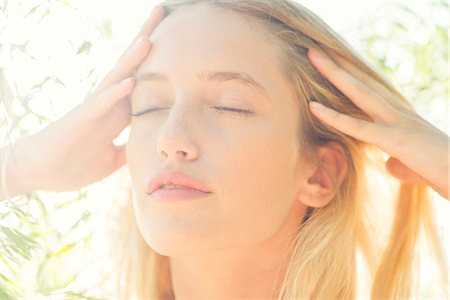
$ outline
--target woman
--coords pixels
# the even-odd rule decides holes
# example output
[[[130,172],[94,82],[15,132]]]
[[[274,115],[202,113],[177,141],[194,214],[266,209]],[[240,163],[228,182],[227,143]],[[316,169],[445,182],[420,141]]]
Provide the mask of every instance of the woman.
[[[306,9],[292,1],[234,0],[198,1],[166,0],[154,13],[139,35],[152,37],[139,39],[128,51],[91,97],[59,121],[39,133],[21,141],[12,149],[3,149],[9,156],[6,167],[9,196],[40,189],[60,191],[73,190],[106,176],[127,162],[131,175],[133,196],[118,223],[121,231],[115,239],[122,247],[116,256],[122,260],[118,295],[127,299],[133,295],[141,298],[182,299],[195,297],[232,299],[242,297],[290,299],[354,299],[361,276],[357,271],[357,254],[362,253],[371,280],[372,298],[409,297],[414,273],[412,253],[423,223],[441,266],[445,263],[434,229],[426,185],[448,199],[448,137],[417,115],[402,95],[370,68],[329,28]],[[366,183],[371,155],[380,160],[380,149],[391,156],[386,165],[389,172],[401,181],[392,228],[387,240],[376,240],[378,221],[372,208],[371,180]],[[156,175],[177,171],[194,180],[203,198],[173,201],[154,191],[164,183],[185,183],[153,181]],[[128,123],[132,128],[126,147],[115,148],[112,141]],[[28,144],[38,148],[33,154],[26,152]],[[54,149],[54,140],[64,141],[60,148]],[[44,169],[41,156],[49,159]]]

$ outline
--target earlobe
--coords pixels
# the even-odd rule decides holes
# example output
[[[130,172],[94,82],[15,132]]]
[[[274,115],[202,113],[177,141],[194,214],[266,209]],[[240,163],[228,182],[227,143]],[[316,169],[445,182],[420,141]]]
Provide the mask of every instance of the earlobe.
[[[307,170],[307,174],[302,180],[299,195],[299,200],[308,206],[317,208],[327,205],[335,196],[346,175],[348,167],[344,150],[340,145],[334,142],[330,142],[318,150],[318,154],[319,162]]]

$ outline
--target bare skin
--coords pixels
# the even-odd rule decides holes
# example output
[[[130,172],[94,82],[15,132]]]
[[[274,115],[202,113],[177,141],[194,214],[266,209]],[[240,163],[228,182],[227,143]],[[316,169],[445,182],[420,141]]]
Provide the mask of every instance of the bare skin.
[[[125,145],[116,146],[112,142],[130,122],[130,104],[127,98],[134,88],[134,80],[132,76],[137,68],[147,56],[151,49],[149,37],[165,15],[164,9],[158,5],[144,24],[132,43],[119,60],[117,64],[107,75],[92,94],[83,102],[57,121],[35,134],[20,140],[11,148],[1,149],[2,164],[5,163],[6,152],[10,152],[6,170],[6,182],[8,194],[0,193],[0,200],[5,198],[39,190],[63,191],[72,191],[97,181],[109,175],[126,163]]]
[[[154,45],[151,55],[143,62],[136,75],[139,79],[131,98],[132,112],[140,115],[133,118],[127,150],[128,163],[135,195],[133,205],[138,226],[144,239],[153,250],[170,258],[173,289],[177,299],[268,299],[274,282],[280,266],[286,265],[286,256],[296,228],[305,213],[307,196],[298,192],[299,181],[306,182],[307,178],[296,178],[297,145],[295,135],[299,120],[294,108],[296,104],[287,81],[274,62],[277,58],[267,42],[255,37],[255,32],[242,20],[204,4],[198,4],[175,11],[162,22],[152,37]],[[146,188],[149,180],[162,169],[181,170],[197,178],[214,191],[206,200],[178,206],[165,205],[149,196]],[[237,80],[200,80],[198,74],[205,72],[232,72],[246,72],[260,83],[267,92]],[[240,108],[252,112],[247,115],[220,110],[216,107]],[[143,76],[149,72],[164,73],[168,80],[149,80],[156,76]],[[315,172],[302,164],[303,174]],[[159,108],[152,112],[143,113],[153,108]]]
[[[37,134],[22,140],[15,149],[16,160],[12,160],[8,169],[12,170],[12,195],[43,189],[59,191],[75,190],[110,174],[126,163],[124,146],[116,147],[111,142],[129,123],[130,103],[123,99],[130,95],[134,87],[133,79],[122,82],[136,71],[150,52],[152,46],[146,38],[131,47],[91,97],[60,120]],[[393,175],[403,181],[428,184],[448,200],[448,160],[442,159],[448,157],[448,137],[416,115],[389,105],[385,100],[392,96],[369,80],[355,80],[362,77],[341,59],[330,54],[338,65],[329,60],[318,60],[309,55],[310,60],[318,70],[374,119],[374,123],[365,123],[339,114],[330,110],[311,110],[318,118],[345,133],[378,146],[392,157],[386,164]],[[159,247],[159,251],[200,251],[211,250],[206,254],[185,258],[182,253],[174,254],[172,269],[178,295],[197,295],[209,292],[224,296],[266,296],[270,294],[270,285],[274,280],[279,264],[284,262],[279,249],[286,246],[287,238],[303,214],[309,197],[301,192],[292,195],[286,193],[285,197],[298,196],[297,201],[291,202],[289,213],[284,215],[278,210],[277,226],[267,226],[266,230],[259,228],[258,235],[249,234],[255,240],[259,238],[259,242],[240,246],[219,249],[211,242],[223,237],[217,235],[214,240],[192,243],[191,248],[169,248],[170,243],[164,244],[166,236],[149,235],[148,241]],[[159,133],[159,149],[167,153],[172,163],[181,163],[174,154],[179,147],[186,147],[189,159],[198,158],[194,154],[213,153],[196,151],[194,137],[181,130],[178,122],[188,115],[182,114],[195,106],[179,106],[173,110],[171,121]],[[144,26],[139,36],[149,36],[164,16],[160,9]],[[292,182],[305,182],[321,171],[309,167],[305,171],[310,177],[292,178]],[[136,169],[141,161],[135,152],[129,156]],[[234,158],[251,158],[254,151],[245,156],[236,152]],[[293,131],[295,122],[288,123],[284,114],[285,126]],[[238,240],[231,230],[228,240],[221,240],[225,242]],[[36,149],[34,157],[27,150],[31,144]],[[185,227],[185,234],[190,229],[201,230],[200,226]],[[322,182],[316,182],[322,191],[328,187]],[[236,216],[229,214],[227,221],[239,220]],[[185,225],[196,225],[189,219],[183,219]],[[144,150],[157,148],[142,148],[141,158],[148,154]],[[172,239],[189,237],[175,234]],[[153,221],[157,222],[161,215],[155,214]],[[159,164],[149,164],[155,171]],[[275,202],[264,203],[279,208]],[[239,121],[222,123],[231,126]],[[199,266],[204,266],[202,273],[197,272]],[[172,218],[173,229],[179,229]],[[184,81],[173,80],[181,86]],[[333,191],[329,191],[328,198],[332,198]],[[135,126],[134,132],[139,133],[139,127]],[[247,142],[265,142],[256,139]],[[336,174],[341,178],[345,171]],[[242,235],[244,241],[245,233],[254,233],[249,230]],[[140,180],[134,180],[137,188]],[[308,190],[308,186],[301,186],[303,190]],[[270,143],[260,145],[273,147]],[[269,126],[273,123],[258,123]],[[161,159],[156,154],[150,157]],[[233,198],[222,197],[222,201]],[[261,268],[261,261],[267,262]],[[212,250],[222,250],[221,254]],[[216,218],[226,216],[217,214]],[[339,158],[334,164],[339,165]]]
[[[130,94],[133,88],[133,79],[119,83],[129,77],[150,52],[151,44],[145,39],[128,49],[116,66],[108,75],[90,98],[53,125],[32,136],[23,139],[18,142],[8,160],[7,172],[9,197],[44,189],[59,191],[72,191],[103,178],[122,166],[125,162],[124,145],[117,147],[112,144],[112,139],[118,135],[128,121],[129,103],[120,100]],[[317,117],[331,126],[354,137],[377,145],[392,157],[385,164],[393,176],[405,182],[414,182],[428,185],[445,198],[449,198],[448,191],[449,187],[448,178],[449,139],[447,135],[416,114],[404,114],[380,99],[395,97],[368,78],[366,78],[341,57],[332,53],[328,53],[334,61],[317,59],[309,55],[312,64],[338,88],[342,91],[369,115],[376,105],[391,116],[397,115],[388,123],[372,114],[376,121],[372,124],[342,116],[329,109],[323,111],[311,109]],[[96,127],[100,115],[103,123],[109,118],[107,122],[118,126],[106,126],[96,134],[111,137],[100,142],[88,143],[83,139],[82,144],[93,151],[73,152],[71,145],[81,144],[79,139]],[[157,7],[134,40],[142,36],[149,36],[164,17],[164,12],[161,7]],[[5,163],[6,148],[1,148],[2,163]],[[361,87],[359,94],[351,93],[356,84]],[[342,78],[331,75],[337,72],[347,74]],[[69,161],[73,161],[73,166],[68,168],[63,163]],[[26,151],[29,145],[33,146],[35,152]],[[369,107],[363,106],[367,99]],[[363,82],[355,78],[364,78]],[[88,163],[91,168],[84,168]],[[52,141],[59,141],[58,145]],[[103,157],[102,162],[97,159]]]
[[[135,195],[134,204],[137,223],[145,240],[155,251],[170,258],[174,294],[181,299],[209,298],[218,299],[238,299],[242,298],[269,299],[273,294],[271,289],[280,265],[286,263],[283,250],[287,245],[289,233],[293,233],[310,199],[329,191],[325,182],[317,179],[326,177],[319,170],[301,165],[303,178],[292,177],[294,170],[290,158],[295,151],[295,138],[288,135],[295,132],[298,116],[292,106],[292,96],[288,92],[289,84],[273,62],[277,60],[268,41],[257,39],[258,35],[232,15],[200,5],[175,11],[158,29],[154,36],[154,50],[138,71],[137,77],[153,79],[140,81],[136,86],[132,99],[133,112],[139,116],[133,119],[127,153]],[[147,194],[146,186],[150,178],[161,169],[181,169],[202,181],[214,191],[207,201],[177,206],[159,204]],[[231,71],[248,72],[269,92],[265,96],[247,86],[243,88],[238,82],[215,83],[198,80],[197,74],[207,71]],[[230,113],[216,114],[215,106],[235,107],[251,111],[252,115],[236,117]],[[397,163],[394,173],[406,180],[414,179],[410,171]],[[338,157],[333,163],[333,173],[339,178],[346,170]],[[397,158],[403,158],[399,152],[384,150]],[[325,73],[327,67],[316,62],[315,66]],[[340,86],[349,82],[333,81]],[[328,152],[327,158],[335,157]]]
[[[373,122],[355,119],[346,115],[341,114],[329,108],[311,103],[310,107],[313,114],[321,120],[336,129],[357,139],[376,145],[392,157],[386,163],[387,170],[394,176],[404,182],[418,183],[428,185],[443,197],[449,200],[449,137],[444,133],[429,123],[416,113],[401,106],[392,104],[398,102],[392,98],[396,96],[356,69],[342,57],[334,53],[325,53],[317,49],[308,51],[308,57],[317,70],[372,118]]]

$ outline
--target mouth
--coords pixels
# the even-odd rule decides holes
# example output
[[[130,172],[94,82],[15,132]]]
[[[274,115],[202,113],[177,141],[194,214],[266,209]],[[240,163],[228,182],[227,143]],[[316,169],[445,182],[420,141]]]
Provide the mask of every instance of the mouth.
[[[150,195],[157,192],[160,193],[164,192],[169,193],[167,192],[180,194],[187,193],[197,193],[208,194],[212,193],[211,189],[199,180],[192,176],[180,171],[163,171],[154,176],[152,180],[148,183],[147,193]]]
[[[150,196],[158,200],[166,200],[172,201],[180,200],[178,201],[192,200],[206,197],[212,193],[205,192],[192,188],[161,188],[163,189],[158,189],[154,191]]]

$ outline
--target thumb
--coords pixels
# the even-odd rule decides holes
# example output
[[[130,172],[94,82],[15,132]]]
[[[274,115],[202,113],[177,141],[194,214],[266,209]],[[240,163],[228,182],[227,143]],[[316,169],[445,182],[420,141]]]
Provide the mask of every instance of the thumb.
[[[386,168],[391,175],[395,177],[404,182],[412,183],[427,184],[427,182],[419,175],[406,166],[400,161],[399,160],[392,157],[390,157],[386,162]]]

